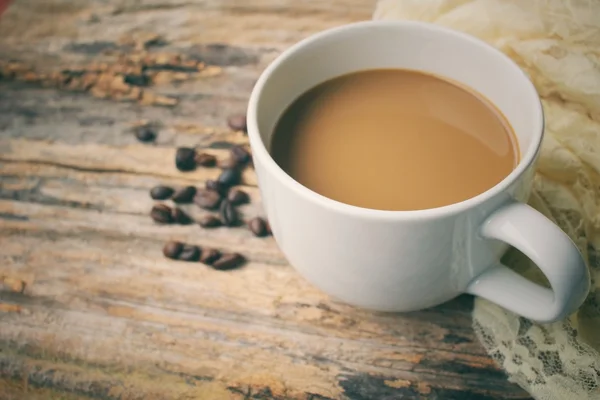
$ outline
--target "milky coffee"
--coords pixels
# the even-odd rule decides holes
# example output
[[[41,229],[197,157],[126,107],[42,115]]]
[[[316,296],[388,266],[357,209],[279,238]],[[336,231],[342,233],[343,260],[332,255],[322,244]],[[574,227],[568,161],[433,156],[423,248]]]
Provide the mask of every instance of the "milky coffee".
[[[415,71],[395,69],[361,71],[329,80],[307,91],[291,104],[279,120],[272,138],[270,151],[277,164],[293,178],[308,188],[333,200],[360,207],[383,210],[415,210],[435,208],[463,201],[486,191],[500,182],[515,168],[519,159],[518,145],[508,122],[495,106],[473,90],[439,77]]]

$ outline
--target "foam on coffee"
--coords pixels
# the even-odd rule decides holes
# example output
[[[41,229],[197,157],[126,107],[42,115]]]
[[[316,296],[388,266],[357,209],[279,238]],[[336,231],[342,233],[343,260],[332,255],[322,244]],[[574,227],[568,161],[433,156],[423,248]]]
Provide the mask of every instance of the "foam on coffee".
[[[277,124],[271,142],[271,154],[279,166],[302,185],[328,198],[359,207],[384,210],[416,210],[434,208],[463,201],[486,191],[497,184],[513,170],[519,159],[518,145],[508,121],[490,101],[472,90],[440,77],[412,70],[382,69],[361,71],[329,80],[305,92],[288,107]]]

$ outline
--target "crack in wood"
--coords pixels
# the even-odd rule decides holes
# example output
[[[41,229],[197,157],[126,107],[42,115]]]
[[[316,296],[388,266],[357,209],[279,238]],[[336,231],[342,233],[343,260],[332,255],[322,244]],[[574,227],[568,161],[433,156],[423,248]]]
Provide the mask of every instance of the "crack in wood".
[[[0,219],[15,221],[28,221],[29,219],[28,217],[24,215],[7,213],[4,212],[0,212]]]

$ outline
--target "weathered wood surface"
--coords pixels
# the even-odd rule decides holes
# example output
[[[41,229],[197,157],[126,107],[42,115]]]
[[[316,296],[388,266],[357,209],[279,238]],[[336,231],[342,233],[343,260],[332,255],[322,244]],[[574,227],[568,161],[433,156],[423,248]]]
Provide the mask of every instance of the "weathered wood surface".
[[[45,88],[41,82],[27,83],[11,77],[0,80],[0,399],[525,399],[529,396],[507,381],[477,342],[471,330],[471,299],[465,297],[431,310],[401,315],[376,314],[335,303],[301,279],[283,259],[272,238],[258,239],[242,228],[204,231],[197,226],[156,226],[147,216],[152,203],[147,190],[157,184],[201,183],[218,172],[206,169],[180,174],[172,164],[176,145],[195,145],[222,156],[228,143],[246,141],[244,134],[227,131],[224,120],[229,113],[243,111],[251,88],[260,71],[281,49],[313,32],[344,23],[369,18],[375,2],[363,0],[307,1],[260,0],[248,1],[223,0],[51,1],[18,0],[0,21],[0,61],[19,60],[37,71],[54,71],[98,61],[113,62],[107,50],[118,49],[126,39],[142,33],[157,33],[167,42],[159,51],[193,56],[219,68],[197,79],[154,87],[155,92],[178,99],[175,107],[159,107],[97,99],[85,93]],[[170,238],[243,253],[251,260],[243,269],[227,272],[212,271],[199,264],[170,261],[161,257],[161,245]],[[139,119],[161,121],[157,144],[138,144],[128,128]],[[262,213],[253,171],[247,171],[244,182],[254,202],[242,208],[246,217]]]

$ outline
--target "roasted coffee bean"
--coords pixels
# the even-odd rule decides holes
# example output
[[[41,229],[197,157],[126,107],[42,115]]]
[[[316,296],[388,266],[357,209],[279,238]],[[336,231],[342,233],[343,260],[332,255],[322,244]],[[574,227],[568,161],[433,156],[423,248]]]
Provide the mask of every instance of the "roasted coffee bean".
[[[229,187],[234,186],[240,183],[241,178],[241,174],[239,170],[235,168],[229,168],[231,169],[226,169],[222,171],[217,180],[219,182],[224,185]]]
[[[172,215],[174,222],[178,224],[185,225],[192,223],[193,221],[190,216],[185,213],[184,211],[177,207],[172,210]]]
[[[239,145],[234,145],[230,150],[230,155],[232,159],[236,160],[238,164],[242,165],[247,163],[250,159],[250,154],[248,150],[244,147]]]
[[[221,226],[222,224],[221,220],[216,216],[212,215],[204,215],[199,221],[199,225],[205,228],[213,228]]]
[[[197,246],[193,245],[185,244],[182,249],[178,257],[179,260],[186,261],[197,261],[200,259],[201,253],[200,248]]]
[[[255,217],[248,222],[248,226],[251,231],[255,236],[259,237],[263,237],[268,235],[269,231],[268,227],[267,229],[267,224],[265,220],[259,217]]]
[[[163,186],[154,186],[150,191],[150,197],[155,200],[165,200],[169,198],[173,195],[174,191],[171,187]]]
[[[163,204],[158,204],[153,206],[150,213],[151,218],[156,222],[162,224],[166,224],[173,223],[173,220],[171,208]]]
[[[239,221],[239,216],[237,211],[233,205],[227,200],[223,200],[221,203],[220,210],[219,209],[221,220],[225,226],[235,226]]]
[[[175,241],[169,241],[164,245],[163,249],[163,253],[166,258],[173,259],[177,259],[181,252],[183,248],[183,244],[179,242]]]
[[[219,250],[210,248],[205,248],[202,252],[200,259],[200,263],[201,262],[207,265],[211,265],[221,257],[221,253]]]
[[[152,127],[148,126],[139,126],[135,128],[134,129],[134,134],[138,141],[143,142],[150,142],[155,140],[157,136],[157,132]]]
[[[196,153],[193,148],[185,147],[181,147],[176,150],[175,161],[176,166],[178,170],[183,171],[190,171],[195,169],[196,165],[195,157]]]
[[[250,199],[248,194],[244,191],[240,189],[236,188],[230,190],[228,194],[227,199],[231,204],[235,206],[248,203]]]
[[[147,76],[143,74],[126,74],[124,77],[124,82],[127,84],[134,86],[143,86],[141,87],[147,86],[151,83],[151,79]]]
[[[215,180],[207,180],[205,184],[206,189],[215,191],[221,195],[222,196],[223,196],[227,193],[228,189],[228,187],[219,182]]]
[[[223,159],[218,162],[218,167],[224,170],[238,168],[239,164],[235,159],[230,156],[230,157]]]
[[[241,254],[237,253],[226,254],[222,255],[219,259],[212,263],[212,268],[219,270],[229,270],[234,269],[242,265],[246,260]]]
[[[227,122],[228,125],[232,130],[237,131],[242,131],[246,132],[247,130],[247,124],[246,115],[244,114],[236,114],[228,117]]]
[[[197,192],[194,198],[194,203],[200,207],[204,209],[211,210],[217,209],[220,204],[222,199],[219,193],[213,190],[204,189],[206,190],[201,190]]]
[[[196,164],[205,167],[212,167],[216,165],[216,158],[214,155],[206,153],[201,153],[196,155],[195,160]]]
[[[187,186],[182,188],[175,191],[171,198],[173,202],[181,204],[184,203],[190,203],[193,199],[196,193],[196,187],[192,186]]]

